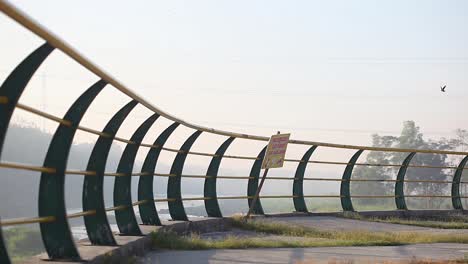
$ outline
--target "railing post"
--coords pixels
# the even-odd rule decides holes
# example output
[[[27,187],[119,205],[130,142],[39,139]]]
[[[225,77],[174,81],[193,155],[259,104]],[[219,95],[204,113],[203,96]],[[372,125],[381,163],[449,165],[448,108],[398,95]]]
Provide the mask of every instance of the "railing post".
[[[128,143],[124,150],[118,165],[117,172],[126,175],[122,176],[116,177],[114,187],[114,207],[126,206],[124,209],[115,211],[116,221],[121,234],[130,235],[142,235],[140,228],[136,219],[132,203],[131,192],[131,187],[132,173],[135,160],[139,147],[143,139],[155,121],[159,118],[159,114],[153,114],[142,123],[134,133],[130,140],[134,143]]]
[[[413,152],[406,157],[401,166],[398,172],[398,173],[395,185],[395,200],[396,206],[398,210],[408,210],[405,200],[404,191],[404,183],[407,170],[408,166],[415,155],[417,153]]]
[[[0,97],[3,98],[3,103],[0,104],[0,157],[2,151],[5,138],[10,121],[14,110],[24,90],[32,77],[39,67],[55,48],[50,45],[51,44],[45,43],[33,52],[20,63],[4,81],[0,88]],[[0,258],[1,262],[10,263],[9,259],[2,236],[1,231],[0,232]]]
[[[120,109],[110,120],[102,131],[103,134],[99,136],[95,144],[89,159],[87,167],[87,171],[94,171],[96,175],[86,175],[84,179],[82,196],[83,210],[88,211],[94,210],[97,214],[84,216],[84,221],[89,240],[94,245],[105,245],[112,246],[117,244],[114,238],[106,215],[104,197],[103,192],[104,174],[106,163],[113,140],[119,128],[128,115],[139,102],[132,100]]]
[[[148,153],[143,164],[141,172],[150,174],[147,176],[140,176],[138,186],[138,201],[150,201],[143,204],[139,204],[139,208],[140,216],[142,220],[143,224],[150,225],[162,225],[158,215],[154,201],[153,202],[154,196],[153,187],[154,175],[157,162],[161,151],[165,143],[169,137],[179,125],[179,123],[175,122],[163,131],[158,137],[155,141],[153,145],[159,146],[156,148],[151,148]]]
[[[100,80],[92,86],[78,98],[68,110],[63,119],[69,121],[70,125],[60,124],[53,136],[44,162],[44,167],[55,168],[55,173],[49,173],[43,172],[40,179],[39,200],[39,217],[46,217],[51,216],[55,217],[55,221],[48,223],[41,223],[40,226],[45,248],[50,258],[55,259],[79,259],[80,257],[73,240],[66,215],[65,196],[65,173],[68,157],[76,130],[86,111],[96,97],[107,84],[104,80]]]
[[[247,193],[248,199],[248,205],[250,209],[253,201],[253,198],[256,194],[258,188],[258,184],[260,175],[261,167],[263,161],[267,146],[265,146],[258,155],[256,160],[254,162],[249,176]],[[258,198],[253,208],[252,209],[252,213],[260,215],[263,215],[264,213],[260,200],[260,198]]]
[[[188,152],[193,144],[202,132],[203,131],[197,130],[186,140],[180,149],[179,153],[175,157],[170,173],[175,176],[169,178],[167,188],[167,198],[175,200],[168,201],[168,205],[170,214],[173,220],[189,221],[184,209],[183,203],[181,195],[181,176],[183,169],[184,165]]]
[[[10,264],[11,263],[9,258],[8,253],[6,249],[6,245],[4,243],[2,232],[1,226],[0,228],[0,263]]]
[[[210,217],[223,217],[219,206],[217,195],[217,190],[216,186],[217,182],[217,177],[220,164],[224,154],[229,146],[234,141],[235,137],[230,137],[219,147],[211,161],[207,171],[206,176],[211,177],[205,179],[204,188],[204,197],[208,199],[204,201],[207,214]]]
[[[308,164],[308,162],[311,156],[317,147],[318,146],[312,146],[304,155],[301,160],[296,170],[293,186],[293,200],[296,212],[308,212],[308,210],[304,199],[303,188],[304,176],[306,168]]]
[[[352,157],[348,163],[343,174],[342,180],[340,188],[340,195],[341,203],[343,211],[355,211],[353,207],[353,206],[350,193],[350,182],[352,174],[355,164],[360,156],[363,152],[365,150],[358,150]]]
[[[461,200],[460,187],[461,177],[465,168],[466,164],[468,161],[468,156],[466,156],[460,163],[456,170],[453,178],[451,191],[452,201],[453,208],[456,210],[463,210],[463,204]]]

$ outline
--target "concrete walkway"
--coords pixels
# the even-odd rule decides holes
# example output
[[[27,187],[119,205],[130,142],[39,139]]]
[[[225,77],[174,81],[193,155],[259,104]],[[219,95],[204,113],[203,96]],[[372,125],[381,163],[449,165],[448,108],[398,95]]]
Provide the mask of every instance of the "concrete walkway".
[[[152,252],[142,258],[142,263],[192,263],[196,264],[201,263],[274,263],[347,263],[351,261],[358,263],[382,263],[386,261],[408,261],[413,258],[438,260],[463,259],[468,255],[468,244],[439,243],[437,244],[422,244],[398,246],[372,247],[332,247],[298,248],[255,249],[221,250],[183,251],[174,251],[160,250]],[[289,216],[285,217],[258,217],[256,221],[267,221],[278,222],[290,225],[296,225],[325,230],[362,230],[374,232],[421,232],[439,234],[458,234],[463,233],[468,234],[468,230],[458,229],[440,229],[394,224],[373,222],[330,216]]]
[[[308,217],[300,216],[296,217],[275,217],[257,218],[261,221],[269,221],[302,226],[324,230],[339,231],[362,230],[374,232],[428,232],[436,234],[468,234],[468,229],[441,229],[397,224],[383,223],[337,217],[327,216],[320,216]]]
[[[299,263],[303,264],[330,263],[350,263],[350,261],[355,261],[355,263],[382,263],[385,261],[403,261],[410,260],[415,257],[419,259],[445,260],[452,259],[463,259],[468,252],[468,244],[425,244],[398,246],[376,247],[332,247],[310,248],[285,248],[263,249],[223,250],[181,251],[154,251],[142,258],[142,263],[167,263],[176,264],[181,263],[202,264],[206,263],[215,264],[235,263],[242,264],[252,264],[256,263],[265,264]]]

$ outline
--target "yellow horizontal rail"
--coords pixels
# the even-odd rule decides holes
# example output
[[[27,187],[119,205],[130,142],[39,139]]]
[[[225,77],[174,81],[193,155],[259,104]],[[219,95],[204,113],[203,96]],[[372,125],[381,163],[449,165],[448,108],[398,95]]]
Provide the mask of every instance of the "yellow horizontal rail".
[[[44,217],[24,218],[20,218],[7,220],[3,220],[0,222],[0,226],[5,227],[5,226],[22,225],[26,224],[43,223],[48,223],[53,222],[55,221],[55,217],[50,216],[48,217]]]
[[[274,176],[271,176],[267,177],[267,179],[276,180],[295,180],[300,178],[288,177],[282,177]]]
[[[23,170],[40,172],[54,174],[52,173],[56,173],[56,169],[54,168],[49,168],[38,166],[31,165],[25,164],[16,163],[8,162],[1,162],[0,164],[0,168],[18,169]]]
[[[375,198],[394,198],[399,197],[401,196],[389,195],[352,195],[349,197],[354,198],[372,198],[370,199]]]
[[[221,157],[225,158],[238,159],[253,160],[257,160],[259,158],[255,157],[242,156],[228,155],[224,155]]]
[[[20,103],[17,103],[16,107],[27,112],[29,112],[45,118],[59,123],[66,126],[71,127],[72,125],[73,124],[69,121],[44,112],[37,109],[33,108],[29,106],[24,105]]]
[[[302,197],[307,198],[339,198],[344,197],[346,196],[334,195],[305,195]]]
[[[197,175],[179,175],[183,178],[206,178],[204,179],[210,178],[214,178],[213,176]]]
[[[131,176],[125,173],[108,172],[107,171],[106,173],[105,171],[104,176],[111,176],[118,177],[122,177]]]
[[[205,200],[210,200],[214,198],[212,197],[195,197],[193,198],[183,198],[180,200],[185,201],[190,201]]]
[[[124,205],[120,205],[122,206],[118,206],[107,208],[106,207],[105,211],[116,211],[123,210],[128,208],[128,206]]]
[[[80,212],[68,215],[67,214],[67,218],[76,218],[84,216],[87,216],[96,215],[96,211],[94,210],[90,210],[88,211]]]
[[[0,104],[8,104],[9,100],[8,97],[4,96],[0,96]]]
[[[7,162],[0,162],[0,168],[18,169],[38,172],[49,173],[51,174],[56,173],[56,169],[26,164]],[[145,172],[135,172],[130,174],[113,172],[105,172],[104,176],[120,177],[135,176],[150,176],[171,177],[175,177],[178,175],[173,174],[153,173],[153,174]],[[97,176],[96,171],[67,170],[64,174],[75,175]],[[397,182],[397,180],[389,179],[350,179],[349,182]],[[402,182],[415,183],[453,183],[453,181],[441,180],[405,180]],[[309,181],[336,181],[340,182],[345,180],[338,178],[312,178],[306,177],[302,180]],[[236,180],[245,179],[254,179],[254,177],[244,176],[216,176],[217,179],[232,179]],[[299,178],[289,177],[269,176],[265,179],[276,180],[299,180]],[[183,178],[214,178],[214,176],[198,175],[179,175]],[[461,184],[467,184],[468,182],[464,181],[460,181]]]
[[[217,197],[218,200],[222,200],[235,199],[251,199],[255,197],[252,196],[225,196],[221,197]]]
[[[145,143],[140,143],[140,146],[144,147],[153,148],[160,148],[160,146],[158,145],[149,144]]]
[[[0,162],[0,168],[4,168],[25,170],[41,172],[47,173],[51,173],[51,174],[56,172],[56,168],[49,168],[38,166],[33,165],[10,162]],[[95,176],[97,172],[90,171],[68,170],[64,173],[75,175],[86,175]],[[156,173],[152,174],[142,172],[144,173],[132,173],[131,176],[148,176],[155,175],[153,176],[171,177],[176,175]],[[217,178],[224,179],[252,179],[252,177],[237,176],[217,176]],[[327,181],[342,181],[339,179],[315,178],[304,178],[304,180]],[[129,176],[128,174],[120,173],[109,172],[105,172],[104,175],[117,177],[122,176]],[[182,175],[182,177],[193,178],[210,178],[214,176],[196,175]],[[279,177],[271,176],[266,179],[289,180],[295,180],[295,178],[287,177]],[[391,182],[395,180],[383,180],[361,179],[351,179],[351,181],[380,181],[384,182],[386,181]],[[429,180],[427,181],[419,181],[405,180],[405,182],[433,182]],[[413,166],[416,167],[428,167],[426,166]],[[433,181],[435,183],[442,181]],[[450,181],[446,181],[446,183],[450,183]],[[444,167],[447,168],[453,168],[451,167]],[[468,167],[463,168],[467,169]]]
[[[17,218],[0,221],[0,226],[4,227],[9,226],[29,224],[40,223],[48,223],[53,222],[57,219],[51,215],[47,217]],[[412,198],[448,198],[457,197],[465,199],[468,198],[468,196],[433,195],[405,195],[405,197]],[[67,215],[67,218],[77,218],[79,217],[96,215],[96,211],[94,210],[79,212]],[[400,196],[390,195],[352,195],[351,198],[366,198],[364,199],[373,198],[394,198]],[[266,199],[296,198],[300,196],[282,195],[264,195],[259,198]],[[252,199],[254,196],[224,196],[216,198],[219,200]],[[334,195],[304,195],[303,198],[341,198],[346,196]],[[214,199],[214,197],[194,197],[192,198],[182,198],[181,201],[188,201],[207,200]],[[105,211],[116,211],[128,209],[130,207],[124,205],[120,206],[106,208]],[[179,200],[172,198],[162,199],[160,198],[155,198],[152,202],[169,202]],[[131,204],[135,206],[151,202],[151,200],[140,200]]]
[[[154,176],[167,177],[174,177],[177,175],[171,174],[167,174],[155,173]]]
[[[77,129],[88,133],[93,134],[104,137],[108,138],[112,138],[112,135],[102,132],[89,128],[81,126],[77,126]]]
[[[132,145],[136,144],[136,142],[126,139],[118,137],[114,137],[114,140],[129,144],[133,144]]]
[[[94,171],[85,171],[73,170],[69,170],[65,172],[65,174],[76,175],[95,176],[98,174]]]
[[[178,199],[172,198],[169,198],[165,199],[154,199],[154,202],[169,202],[172,201],[170,202],[175,201]]]
[[[256,177],[240,176],[217,176],[218,179],[233,179],[237,180],[244,179],[253,179]]]
[[[153,201],[149,200],[141,200],[133,203],[131,204],[134,206],[135,206],[148,203]]]

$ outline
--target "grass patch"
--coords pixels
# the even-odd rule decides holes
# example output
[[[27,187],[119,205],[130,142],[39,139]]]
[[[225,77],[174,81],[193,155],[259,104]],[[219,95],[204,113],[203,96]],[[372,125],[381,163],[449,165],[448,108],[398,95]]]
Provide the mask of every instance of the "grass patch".
[[[316,229],[280,223],[276,222],[276,223],[258,220],[254,221],[250,220],[246,222],[239,218],[233,218],[234,226],[241,228],[259,232],[282,235],[311,237],[322,238],[337,240],[355,241],[357,243],[368,243],[385,242],[393,245],[419,243],[468,243],[468,235],[460,234],[431,234],[416,232],[383,232],[357,231],[324,231]]]
[[[42,242],[41,235],[39,230],[26,227],[16,227],[3,230],[3,237],[10,257],[13,262],[20,262],[27,258],[38,254],[44,251],[42,246]]]
[[[312,238],[305,238],[301,240],[294,240],[290,241],[284,240],[268,240],[260,238],[240,238],[231,236],[221,240],[207,240],[201,239],[198,235],[194,234],[187,236],[180,236],[174,233],[166,232],[157,232],[152,234],[153,246],[158,249],[187,250],[227,249],[263,248],[296,248],[338,246],[366,246],[371,245],[378,246],[393,245],[395,244],[390,244],[385,241],[374,241],[371,243],[361,243],[357,241],[341,240],[319,240]]]
[[[158,248],[185,250],[224,249],[265,248],[327,247],[334,246],[384,246],[399,245],[421,243],[468,243],[468,235],[458,234],[431,234],[411,232],[380,232],[358,231],[322,231],[316,229],[257,220],[250,220],[246,222],[239,218],[233,218],[233,225],[238,228],[254,231],[263,234],[272,234],[286,237],[286,239],[265,239],[265,237],[257,237],[247,238],[229,237],[219,240],[201,239],[199,235],[195,234],[188,236],[179,236],[173,233],[163,232],[152,233],[153,247]],[[300,237],[303,239],[287,239],[287,237]]]
[[[395,218],[377,219],[379,218],[372,219],[371,217],[370,221],[380,222],[385,223],[399,224],[426,227],[444,229],[468,229],[468,223],[461,222],[457,221],[441,222],[437,221],[417,220],[410,220]]]
[[[367,221],[377,222],[384,223],[399,224],[415,226],[434,228],[443,229],[468,229],[468,223],[464,222],[468,219],[450,219],[450,218],[443,220],[435,221],[437,220],[427,220],[407,219],[403,219],[395,217],[382,218],[372,217],[366,217],[361,215],[357,213],[348,213],[344,212],[343,217],[353,219]]]

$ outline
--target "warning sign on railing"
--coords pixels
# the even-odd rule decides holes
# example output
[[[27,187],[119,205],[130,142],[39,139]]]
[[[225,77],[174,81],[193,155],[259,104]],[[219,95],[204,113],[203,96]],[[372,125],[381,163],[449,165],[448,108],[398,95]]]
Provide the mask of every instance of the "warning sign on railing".
[[[262,169],[277,168],[283,167],[285,156],[290,134],[279,134],[271,136],[264,158],[262,165]]]

